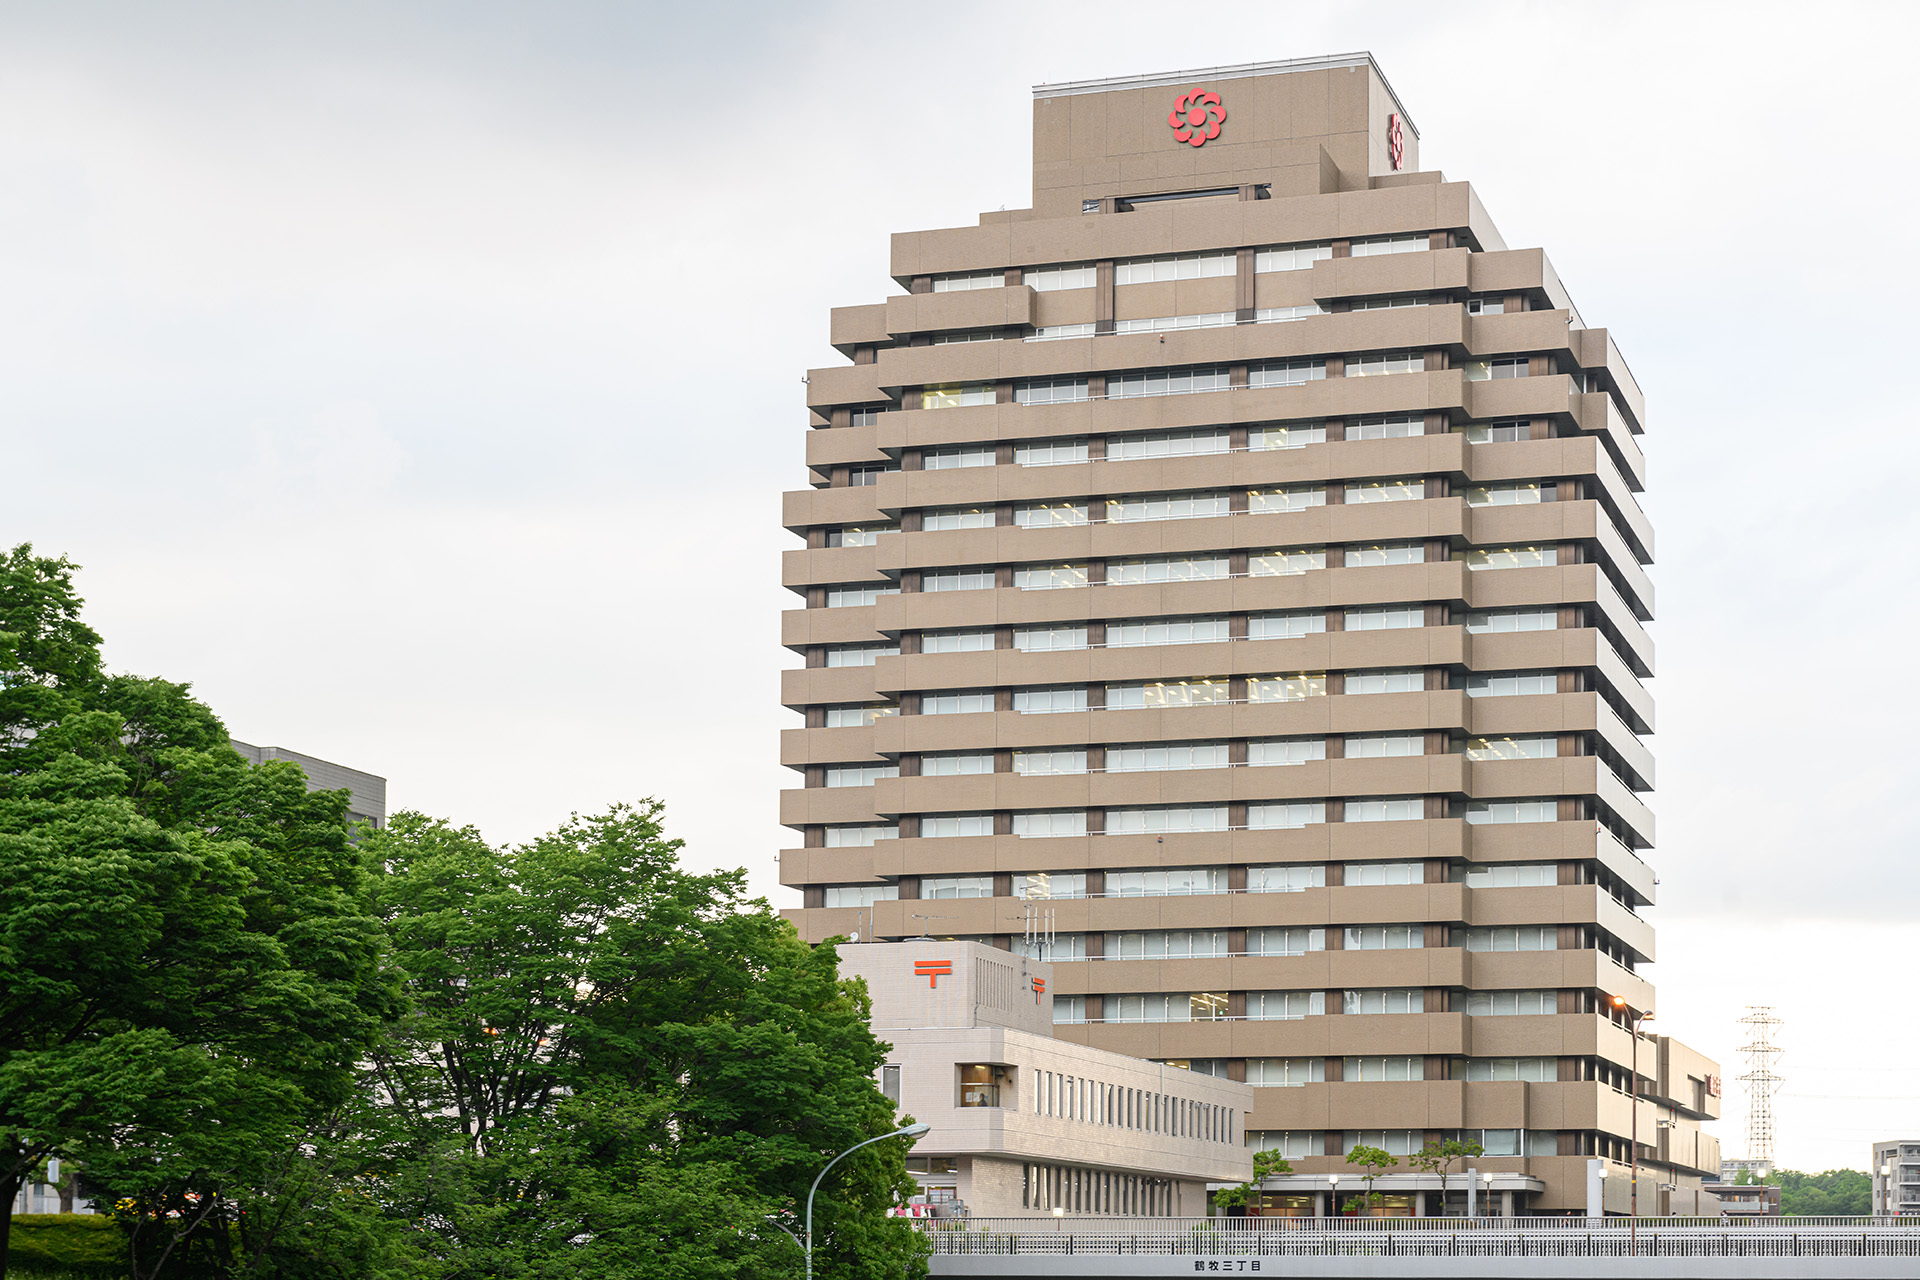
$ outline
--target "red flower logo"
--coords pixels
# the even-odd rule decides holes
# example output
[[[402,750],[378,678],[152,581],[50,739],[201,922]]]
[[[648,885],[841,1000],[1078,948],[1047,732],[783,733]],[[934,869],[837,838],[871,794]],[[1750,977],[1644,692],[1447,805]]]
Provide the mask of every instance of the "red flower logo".
[[[1174,131],[1175,139],[1197,148],[1219,136],[1220,128],[1226,117],[1220,96],[1215,92],[1196,90],[1178,96],[1168,117],[1168,124]]]

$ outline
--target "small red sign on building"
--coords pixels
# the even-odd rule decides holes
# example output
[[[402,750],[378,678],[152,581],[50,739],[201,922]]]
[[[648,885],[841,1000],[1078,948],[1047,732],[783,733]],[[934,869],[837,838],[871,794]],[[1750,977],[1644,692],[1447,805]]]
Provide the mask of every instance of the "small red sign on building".
[[[942,976],[952,976],[952,962],[948,960],[915,960],[914,965],[914,976],[924,976],[928,978],[930,988],[937,988],[937,977]]]
[[[1194,90],[1177,97],[1168,118],[1168,125],[1173,129],[1176,140],[1198,148],[1210,140],[1218,137],[1226,115],[1220,95],[1212,91]]]
[[[1035,976],[1031,980],[1031,985],[1036,997],[1036,1004],[1040,1003],[1046,989],[1046,979]]]

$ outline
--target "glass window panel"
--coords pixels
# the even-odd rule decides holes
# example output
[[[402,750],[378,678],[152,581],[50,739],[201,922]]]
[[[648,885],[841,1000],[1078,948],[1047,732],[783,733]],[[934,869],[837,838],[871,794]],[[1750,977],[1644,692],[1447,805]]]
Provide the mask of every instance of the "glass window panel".
[[[1472,824],[1511,824],[1553,822],[1558,821],[1558,802],[1554,799],[1487,802],[1469,802],[1465,812],[1465,820]]]
[[[1550,609],[1534,609],[1491,612],[1477,612],[1469,614],[1465,626],[1470,634],[1504,633],[1549,630],[1557,629],[1557,613]]]
[[[1087,751],[1083,748],[1016,751],[1013,756],[1014,773],[1022,775],[1074,775],[1087,773]]]
[[[1110,773],[1221,768],[1228,766],[1228,748],[1224,742],[1194,742],[1190,743],[1158,743],[1108,747],[1106,755],[1106,771]]]
[[[1525,546],[1519,547],[1472,549],[1458,554],[1470,571],[1553,566],[1557,561],[1557,548],[1553,546]]]
[[[922,455],[922,469],[927,470],[958,469],[978,467],[987,467],[995,465],[995,450],[989,447],[962,447],[924,451]]]
[[[1052,265],[1025,269],[1022,273],[1022,282],[1038,292],[1095,287],[1097,280],[1097,268],[1090,263]]]
[[[926,654],[981,651],[991,650],[994,646],[994,636],[991,630],[969,630],[971,631],[927,632],[922,634],[921,653]]]
[[[1087,629],[1085,625],[1051,626],[1016,628],[1014,634],[1015,649],[1025,652],[1032,652],[1087,649],[1089,645]]]
[[[1344,994],[1344,1011],[1348,1014],[1402,1014],[1423,1012],[1423,990],[1416,988],[1408,989],[1347,990]]]
[[[1157,682],[1108,686],[1106,704],[1107,710],[1132,710],[1228,703],[1230,687],[1226,679]]]
[[[992,567],[982,567],[924,572],[921,577],[921,591],[928,593],[969,590],[984,590],[993,588],[995,584],[995,572]]]
[[[1469,739],[1464,753],[1471,762],[1520,759],[1554,758],[1557,754],[1557,741],[1553,736],[1506,737],[1481,737]]]
[[[920,886],[922,899],[988,898],[992,896],[992,876],[950,876],[946,877],[923,877]]]
[[[1550,990],[1470,991],[1466,993],[1466,1013],[1473,1016],[1524,1016],[1558,1014],[1557,992]]]
[[[898,827],[889,825],[831,825],[824,828],[825,847],[833,848],[870,846],[879,840],[898,838]]]
[[[1318,801],[1296,801],[1249,804],[1247,824],[1249,830],[1294,829],[1325,822],[1325,803]]]
[[[1346,950],[1386,950],[1423,949],[1425,944],[1425,926],[1418,924],[1348,926],[1344,931],[1344,944]]]
[[[1324,633],[1325,629],[1325,615],[1318,612],[1292,611],[1290,612],[1251,615],[1248,620],[1248,638],[1252,640],[1303,638],[1308,635]]]
[[[1230,447],[1230,433],[1222,427],[1108,437],[1106,460],[1119,461],[1161,457],[1205,455],[1228,452]]]
[[[1420,734],[1395,734],[1391,735],[1354,735],[1345,737],[1343,754],[1348,758],[1371,758],[1417,756],[1424,754],[1424,736]]]
[[[1343,687],[1346,693],[1355,695],[1393,693],[1418,692],[1425,690],[1425,671],[1420,669],[1395,671],[1350,672],[1345,676]]]
[[[923,776],[943,776],[989,774],[993,772],[993,755],[989,752],[970,753],[946,753],[922,755],[921,760],[921,772]]]
[[[1087,896],[1085,872],[1057,872],[1036,872],[1014,877],[1014,895],[1024,899],[1082,899]]]
[[[1224,617],[1147,619],[1109,622],[1107,629],[1106,647],[1113,648],[1170,645],[1175,644],[1226,642],[1229,638],[1229,624]]]
[[[1254,389],[1303,385],[1326,377],[1325,361],[1315,360],[1270,361],[1249,366],[1248,387]]]
[[[1247,682],[1247,700],[1252,703],[1297,701],[1326,695],[1326,673],[1298,673],[1265,677],[1250,677]]]
[[[1107,519],[1109,523],[1121,523],[1221,517],[1229,514],[1229,497],[1224,491],[1195,493],[1159,494],[1110,498],[1107,502]]]
[[[831,668],[872,666],[879,657],[898,656],[899,649],[897,644],[853,645],[829,646],[826,652],[826,665]]]
[[[1473,487],[1466,490],[1466,503],[1472,507],[1508,505],[1528,505],[1541,503],[1544,497],[1543,486],[1537,480],[1523,483]]]
[[[967,814],[923,815],[920,833],[922,838],[949,838],[987,836],[992,836],[992,814]],[[922,897],[932,896],[927,893],[923,884]],[[985,893],[968,896],[990,896]]]
[[[1345,612],[1345,631],[1355,631],[1419,628],[1425,625],[1425,606],[1413,605],[1350,609]]]
[[[927,532],[987,528],[994,527],[995,513],[991,507],[972,507],[929,510],[922,513],[922,530]]]
[[[1263,1087],[1296,1087],[1324,1081],[1324,1058],[1251,1058],[1246,1061],[1247,1072],[1246,1083]]]
[[[1425,497],[1425,481],[1419,478],[1399,478],[1394,479],[1348,482],[1344,488],[1345,502],[1350,505],[1361,505],[1371,503],[1419,500]]]
[[[1015,463],[1022,466],[1044,466],[1083,463],[1089,460],[1089,446],[1084,439],[1063,439],[1021,442],[1015,446]]]
[[[1031,838],[1052,838],[1082,836],[1086,834],[1086,813],[1079,810],[1046,810],[1013,813],[1013,831],[1016,836]]]
[[[1516,672],[1481,674],[1469,674],[1466,683],[1466,691],[1470,697],[1523,696],[1558,693],[1558,673],[1550,671],[1536,672]]]
[[[1325,930],[1320,928],[1302,927],[1273,927],[1247,930],[1247,954],[1253,956],[1298,956],[1325,949]]]
[[[1255,256],[1255,270],[1259,272],[1298,270],[1310,268],[1314,262],[1332,257],[1332,249],[1329,243],[1311,243],[1299,245],[1277,246],[1260,249]]]
[[[1089,397],[1089,383],[1084,377],[1074,378],[1062,378],[1021,380],[1014,384],[1014,402],[1021,405],[1040,405],[1086,401]]]
[[[1232,253],[1173,255],[1115,261],[1115,285],[1161,282],[1186,279],[1225,277],[1235,275],[1236,255]]]
[[[1249,512],[1255,514],[1297,512],[1324,505],[1326,496],[1323,485],[1294,485],[1267,489],[1253,489],[1249,491]]]
[[[1135,585],[1220,579],[1228,577],[1228,561],[1226,556],[1192,556],[1145,560],[1117,561],[1109,562],[1106,581],[1110,585]]]
[[[989,272],[937,275],[932,278],[932,292],[939,293],[1004,287],[1004,272]]]
[[[878,901],[892,901],[898,899],[898,886],[894,884],[855,884],[851,885],[828,885],[824,887],[824,907],[867,907]]]
[[[1282,739],[1249,740],[1247,762],[1249,766],[1281,766],[1298,765],[1325,759],[1326,741],[1320,738],[1290,738]]]
[[[1347,568],[1418,564],[1425,562],[1424,547],[1418,543],[1396,544],[1350,545],[1345,549],[1344,564]]]
[[[1291,1020],[1325,1014],[1325,992],[1318,990],[1308,991],[1260,991],[1247,993],[1247,1019],[1252,1020]]]
[[[1227,826],[1227,810],[1225,805],[1109,809],[1106,814],[1106,833],[1112,835],[1143,834],[1225,830]]]
[[[966,714],[994,711],[994,693],[988,690],[925,691],[921,698],[921,715]]]
[[[898,765],[864,764],[828,765],[824,773],[825,785],[830,788],[868,786],[880,779],[898,777]]]
[[[1088,585],[1087,565],[1083,564],[1063,564],[1059,565],[1031,566],[1015,569],[1014,584],[1018,590],[1048,590],[1081,588]]]
[[[1015,690],[1013,695],[1014,709],[1021,713],[1042,714],[1082,711],[1087,710],[1087,690],[1082,686]]]
[[[1249,429],[1249,450],[1254,451],[1301,448],[1310,444],[1325,443],[1326,431],[1324,422],[1302,422],[1256,426]]]
[[[1248,892],[1301,892],[1314,888],[1325,887],[1326,871],[1323,865],[1280,864],[1248,867]]]
[[[1072,527],[1089,524],[1089,508],[1087,502],[1061,501],[1027,504],[1016,507],[1014,513],[1015,525],[1024,528]]]
[[[1274,576],[1292,576],[1325,567],[1325,549],[1296,548],[1292,549],[1278,549],[1249,555],[1248,574],[1253,577]]]
[[[1420,862],[1398,862],[1394,863],[1362,863],[1350,864],[1345,867],[1344,883],[1349,886],[1412,885],[1424,883],[1424,864]]]

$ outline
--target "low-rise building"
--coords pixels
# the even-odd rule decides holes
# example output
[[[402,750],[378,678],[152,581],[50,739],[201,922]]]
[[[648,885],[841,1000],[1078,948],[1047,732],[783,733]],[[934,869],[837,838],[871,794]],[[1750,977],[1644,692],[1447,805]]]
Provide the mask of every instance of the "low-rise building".
[[[1207,1184],[1245,1181],[1252,1173],[1245,1123],[1253,1104],[1253,1087],[1167,1063],[1147,1061],[1053,1038],[1053,965],[1013,952],[970,942],[915,940],[896,943],[841,945],[841,974],[868,982],[874,1031],[893,1047],[881,1074],[882,1087],[906,1115],[933,1127],[912,1149],[908,1165],[937,1209],[980,1216],[1123,1214],[1198,1216],[1207,1214]]]
[[[1920,1140],[1906,1139],[1873,1143],[1870,1169],[1873,1177],[1873,1193],[1872,1206],[1874,1213],[1907,1216],[1920,1215]]]

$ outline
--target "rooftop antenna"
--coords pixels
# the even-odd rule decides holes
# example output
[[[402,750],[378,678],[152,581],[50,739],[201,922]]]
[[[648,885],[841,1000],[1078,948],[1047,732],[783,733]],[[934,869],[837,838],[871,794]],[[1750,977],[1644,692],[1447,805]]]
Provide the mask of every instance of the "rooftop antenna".
[[[1783,1050],[1774,1043],[1775,1030],[1783,1025],[1783,1020],[1774,1016],[1772,1006],[1747,1006],[1748,1014],[1738,1024],[1748,1029],[1749,1042],[1739,1047],[1748,1068],[1738,1079],[1748,1086],[1748,1114],[1746,1132],[1748,1158],[1772,1163],[1774,1158],[1775,1124],[1771,1099],[1784,1081],[1773,1069]]]

